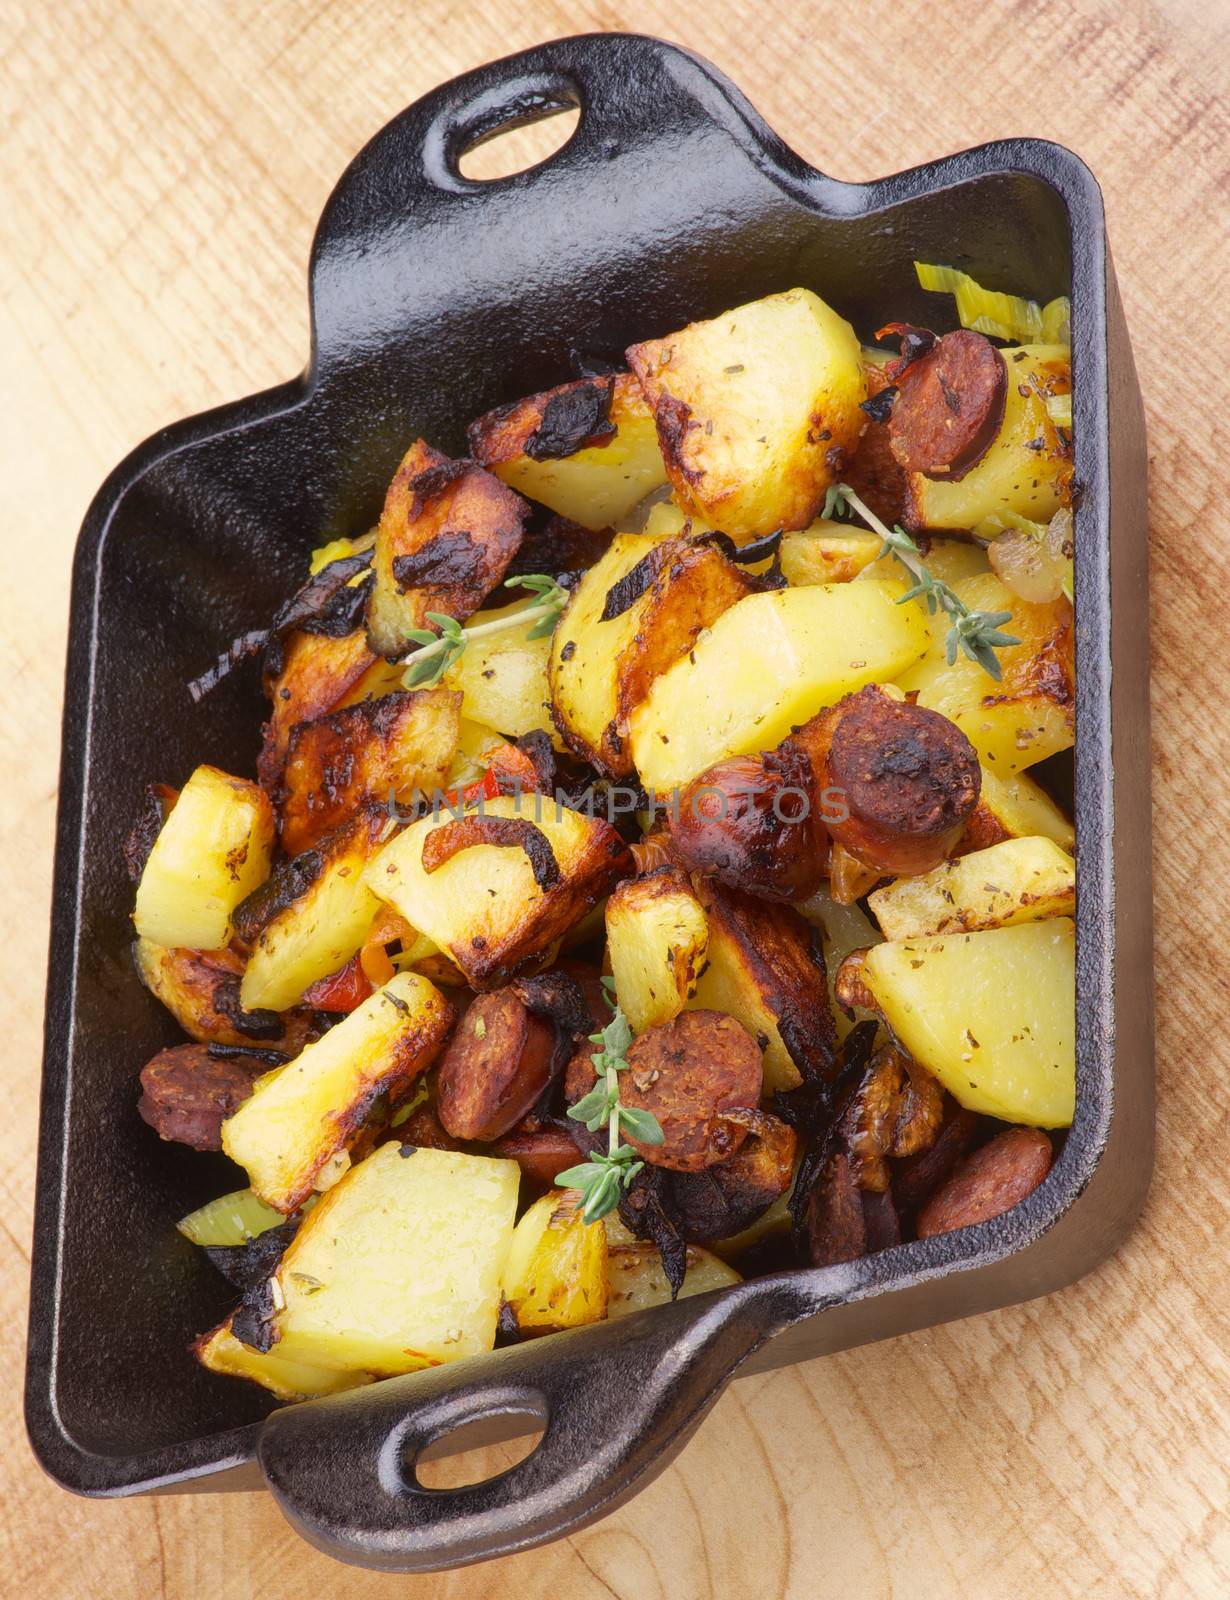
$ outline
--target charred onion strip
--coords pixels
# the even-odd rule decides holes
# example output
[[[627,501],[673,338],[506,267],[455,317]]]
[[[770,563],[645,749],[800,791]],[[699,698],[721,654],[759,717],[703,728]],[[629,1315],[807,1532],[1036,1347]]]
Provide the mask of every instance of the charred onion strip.
[[[561,881],[562,874],[552,846],[545,834],[534,824],[523,819],[482,816],[471,816],[452,821],[431,832],[425,841],[422,856],[423,871],[430,874],[463,850],[482,845],[523,849],[529,861],[538,887],[546,892]]]
[[[546,403],[539,426],[526,440],[525,453],[530,459],[539,462],[569,457],[582,448],[600,446],[609,442],[617,431],[609,416],[615,381],[613,375],[589,384],[556,392]]]

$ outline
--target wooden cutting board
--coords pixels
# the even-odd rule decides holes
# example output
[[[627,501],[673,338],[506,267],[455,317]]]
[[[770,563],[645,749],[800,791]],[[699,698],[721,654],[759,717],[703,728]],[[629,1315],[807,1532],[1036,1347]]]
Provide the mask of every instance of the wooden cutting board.
[[[0,207],[0,479],[7,567],[0,590],[0,713],[7,763],[0,808],[0,902],[12,919],[1,973],[8,1033],[0,1060],[0,1344],[6,1448],[0,1456],[0,1590],[10,1594],[270,1600],[307,1594],[642,1600],[844,1595],[854,1600],[980,1600],[1037,1595],[1182,1600],[1230,1593],[1230,1448],[1226,1130],[1230,960],[1220,893],[1227,889],[1223,598],[1230,589],[1226,318],[1230,295],[1230,10],[1222,0],[890,0],[827,7],[711,0],[706,6],[505,0],[474,8],[439,1],[11,0],[0,9],[3,203]],[[20,1407],[45,948],[70,558],[76,530],[95,486],[128,448],[165,422],[289,377],[308,349],[304,273],[312,228],[332,183],[356,148],[409,100],[457,72],[554,34],[616,27],[666,34],[714,59],[801,154],[840,178],[865,179],[1007,134],[1038,134],[1073,146],[1100,178],[1149,415],[1152,473],[1159,1143],[1156,1183],[1143,1222],[1119,1255],[1083,1283],[1040,1302],[742,1382],[728,1393],[676,1465],[627,1508],[560,1545],[466,1572],[417,1580],[346,1571],[300,1544],[264,1494],[88,1503],[58,1491],[33,1463],[21,1430]]]

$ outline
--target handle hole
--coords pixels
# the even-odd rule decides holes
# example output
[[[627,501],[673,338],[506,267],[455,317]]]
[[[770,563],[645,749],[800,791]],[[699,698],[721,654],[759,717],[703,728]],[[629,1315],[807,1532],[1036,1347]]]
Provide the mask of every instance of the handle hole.
[[[490,182],[510,177],[542,164],[560,151],[576,133],[580,118],[580,109],[575,105],[559,105],[545,110],[532,121],[511,124],[468,148],[460,156],[458,165],[462,177],[472,182]]]
[[[423,1490],[448,1491],[488,1481],[503,1474],[527,1459],[541,1444],[545,1430],[545,1419],[541,1411],[526,1409],[466,1421],[436,1437],[416,1457],[405,1462],[407,1473]]]

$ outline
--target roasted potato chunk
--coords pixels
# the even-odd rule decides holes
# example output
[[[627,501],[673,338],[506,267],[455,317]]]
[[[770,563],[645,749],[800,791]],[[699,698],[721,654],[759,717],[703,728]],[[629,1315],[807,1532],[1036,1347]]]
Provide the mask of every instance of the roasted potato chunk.
[[[861,973],[877,1005],[902,1044],[964,1107],[1012,1122],[1048,1127],[1068,1126],[1073,1118],[1075,1090],[1075,999],[1074,926],[1070,919],[1058,918],[985,931],[879,944],[866,952]]]
[[[473,457],[511,487],[590,531],[616,526],[644,497],[667,480],[653,417],[635,378],[628,374],[583,379],[522,399],[481,416],[468,430]]]
[[[1051,840],[1037,837],[1004,841],[942,865],[920,877],[899,879],[871,893],[868,903],[887,939],[897,940],[1000,927],[1072,914],[1076,900],[1075,862]]]
[[[657,1245],[636,1241],[612,1214],[606,1218],[609,1245],[608,1266],[609,1294],[607,1316],[613,1319],[672,1302],[672,1298],[683,1298],[740,1283],[741,1275],[731,1266],[709,1251],[693,1245],[687,1245],[685,1275],[677,1297],[673,1297]]]
[[[264,726],[264,740],[257,767],[261,785],[272,790],[280,777],[291,730],[298,723],[312,721],[345,704],[378,660],[368,647],[365,629],[360,628],[339,638],[296,630],[283,644],[281,669],[266,685],[272,704],[270,719]]]
[[[1009,512],[1045,523],[1066,500],[1072,472],[1071,451],[1047,413],[1046,398],[1070,391],[1070,352],[1065,345],[1033,345],[1001,349],[997,353],[1008,371],[1003,416],[993,442],[979,461],[958,480],[931,478],[919,472],[907,472],[904,522],[909,529],[972,529],[985,517]]]
[[[232,1320],[229,1316],[222,1324],[194,1342],[192,1352],[204,1367],[219,1374],[245,1378],[261,1385],[282,1401],[296,1401],[338,1392],[372,1382],[370,1374],[319,1367],[287,1358],[276,1344],[266,1353],[240,1342],[232,1330]]]
[[[1073,612],[1067,599],[1035,604],[1021,600],[993,573],[958,581],[954,591],[970,609],[1012,614],[1003,629],[1021,642],[996,651],[1002,674],[1000,681],[993,680],[978,663],[960,653],[950,666],[945,648],[946,619],[932,619],[933,643],[924,660],[895,678],[904,691],[918,690],[918,704],[946,716],[965,732],[984,766],[1001,778],[1028,767],[1074,744],[1075,698]]]
[[[688,1007],[723,1011],[739,1020],[763,1051],[764,1091],[795,1088],[804,1077],[831,1075],[836,1038],[825,973],[813,958],[810,928],[792,908],[762,901],[711,881],[697,880],[696,890],[706,913],[709,936],[706,967]]]
[[[164,947],[215,951],[229,944],[232,936],[231,915],[240,902],[268,876],[275,834],[273,810],[268,796],[257,785],[204,764],[193,772],[167,817],[145,863],[137,892],[133,919],[138,935]]]
[[[547,666],[552,642],[546,635],[530,639],[537,619],[532,619],[523,626],[475,639],[447,672],[442,682],[463,694],[462,717],[492,729],[508,738],[520,738],[539,729],[547,733],[558,750],[566,748],[556,728],[551,713]],[[507,617],[519,609],[526,609],[526,602],[519,601],[510,606],[481,611],[471,618],[474,627]]]
[[[672,1020],[694,994],[704,963],[708,940],[706,915],[685,873],[669,865],[617,885],[606,902],[605,921],[610,961],[620,1005],[637,1035],[654,1025]]]
[[[850,525],[821,518],[805,529],[784,533],[780,548],[782,574],[791,586],[799,586],[850,581],[877,560],[884,542],[877,534]]]
[[[379,1098],[399,1098],[434,1059],[452,1026],[455,1008],[426,980],[414,974],[398,974],[285,1067],[274,1070],[222,1126],[223,1151],[247,1171],[252,1189],[266,1204],[286,1213],[294,1212],[312,1192],[345,1169],[349,1152]]]
[[[658,541],[643,535],[621,535],[580,581],[554,631],[548,673],[556,723],[573,751],[611,775],[628,776],[634,767],[626,736],[629,715],[646,697],[656,677],[690,652],[700,635],[723,612],[750,593],[750,581],[713,546],[682,537]]]
[[[687,655],[657,677],[629,719],[633,761],[647,791],[665,795],[727,757],[772,749],[818,711],[871,682],[890,680],[926,657],[932,643],[926,610],[918,605],[899,605],[896,584],[858,581],[754,594],[725,610]]]
[[[368,641],[373,651],[393,657],[410,649],[409,631],[425,627],[428,610],[465,620],[501,581],[520,544],[527,503],[474,463],[451,461],[419,439],[407,451],[390,485],[378,528],[373,563],[374,576],[367,615]]]
[[[502,1292],[522,1331],[549,1331],[591,1323],[605,1318],[607,1302],[607,1235],[603,1222],[585,1223],[580,1213],[580,1195],[576,1190],[555,1190],[533,1204],[515,1227],[503,1275]]]
[[[539,795],[498,796],[456,818],[446,809],[415,822],[382,850],[365,874],[365,884],[448,954],[476,990],[496,989],[547,952],[552,944],[592,909],[618,879],[632,872],[627,846],[612,827]],[[467,825],[474,842],[436,865],[423,862],[433,832]],[[513,831],[538,857],[538,868],[525,847],[482,841],[483,829],[473,830],[472,823],[513,823]],[[489,837],[511,831],[486,828]]]
[[[315,848],[280,866],[263,888],[240,910],[243,937],[253,946],[240,986],[240,1000],[245,1011],[284,1011],[295,1005],[312,984],[340,970],[360,948],[380,904],[363,880],[363,870],[374,855],[387,819],[377,811],[365,812],[322,840]]]
[[[289,737],[282,784],[281,835],[283,848],[292,856],[312,847],[327,833],[336,829],[368,801],[384,802],[391,792],[400,803],[409,803],[417,790],[429,795],[444,783],[458,744],[462,697],[458,691],[435,688],[387,694],[294,727]]]
[[[980,850],[1004,840],[1036,836],[1049,839],[1070,855],[1074,848],[1075,832],[1073,824],[1049,795],[1025,771],[998,776],[983,766],[979,801],[970,818],[960,846],[961,850]]]
[[[795,289],[740,306],[710,321],[694,323],[675,333],[630,347],[626,355],[653,410],[668,474],[679,503],[741,543],[779,528],[798,529],[810,524],[860,435],[865,417],[859,408],[867,393],[859,343],[849,324],[809,290]]]
[[[500,1281],[513,1233],[519,1174],[515,1162],[388,1142],[348,1172],[306,1217],[276,1273],[284,1308],[275,1316],[276,1352],[283,1358],[345,1372],[364,1371],[386,1376],[455,1361],[493,1348],[499,1308]]]
[[[165,1006],[188,1035],[199,1042],[234,1046],[259,1045],[293,1055],[302,1047],[313,1027],[307,1014],[280,1015],[270,1011],[246,1012],[240,1002],[240,985],[245,962],[230,949],[206,952],[182,949],[167,949],[140,938],[134,946],[134,959],[143,983]]]

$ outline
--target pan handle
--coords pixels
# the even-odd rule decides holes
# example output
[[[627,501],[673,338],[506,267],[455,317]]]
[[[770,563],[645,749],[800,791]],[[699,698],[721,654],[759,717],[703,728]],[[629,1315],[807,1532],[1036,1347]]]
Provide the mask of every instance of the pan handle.
[[[588,1329],[509,1347],[472,1364],[434,1369],[275,1412],[263,1427],[257,1455],[269,1486],[290,1523],[316,1547],[341,1560],[388,1571],[421,1572],[450,1568],[532,1547],[577,1529],[614,1509],[659,1473],[685,1443],[741,1363],[778,1330],[815,1310],[809,1295],[788,1280],[765,1280]],[[414,1462],[429,1445],[467,1423],[505,1421],[518,1415],[545,1429],[541,1442],[525,1460],[488,1481],[448,1490],[424,1488],[415,1477]]]
[[[499,314],[513,285],[516,299],[558,297],[575,271],[575,239],[583,234],[591,258],[608,260],[610,277],[620,275],[619,251],[634,218],[642,228],[647,208],[678,209],[683,191],[715,208],[740,209],[753,170],[768,157],[779,182],[792,172],[814,176],[767,127],[737,89],[705,61],[687,51],[647,36],[611,33],[561,38],[463,74],[409,106],[374,137],[345,170],[322,214],[313,248],[310,278],[317,368],[326,371],[397,345],[407,325],[425,317],[439,342],[457,314],[468,320]],[[569,140],[543,163],[490,181],[467,179],[459,168],[464,153],[500,133],[572,106],[580,110],[578,126]],[[747,161],[710,160],[714,141],[742,147]]]

